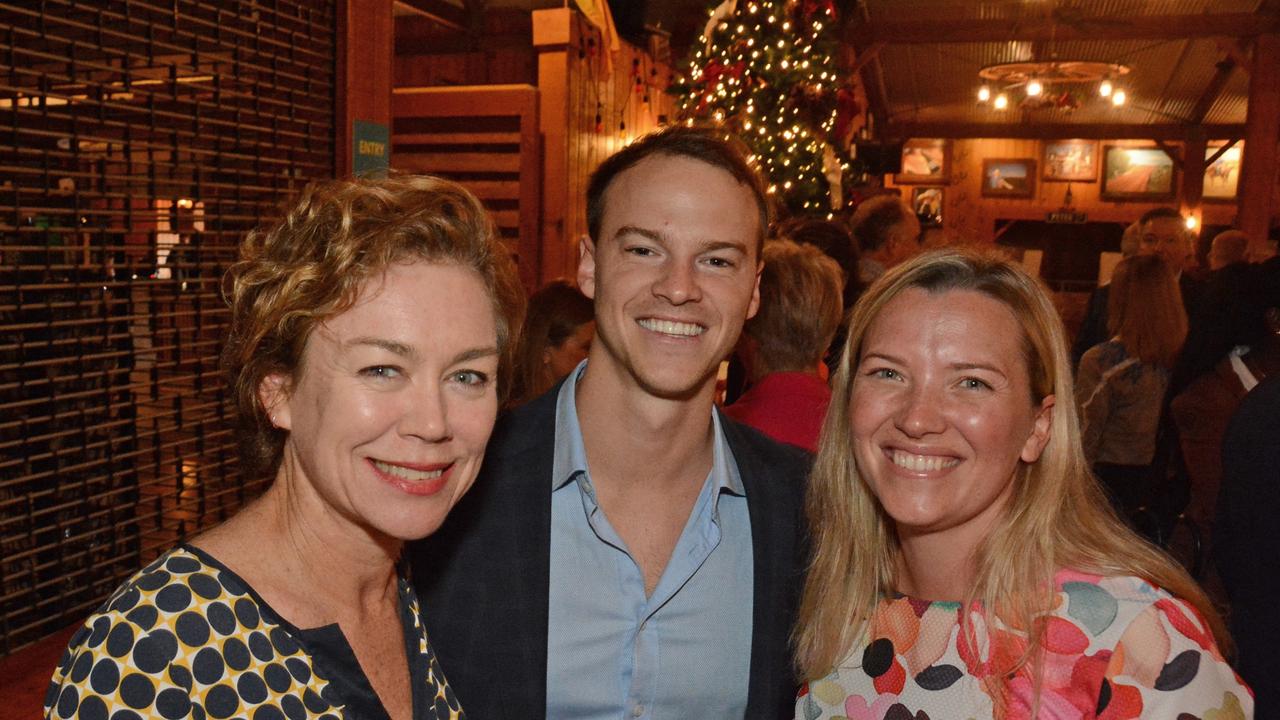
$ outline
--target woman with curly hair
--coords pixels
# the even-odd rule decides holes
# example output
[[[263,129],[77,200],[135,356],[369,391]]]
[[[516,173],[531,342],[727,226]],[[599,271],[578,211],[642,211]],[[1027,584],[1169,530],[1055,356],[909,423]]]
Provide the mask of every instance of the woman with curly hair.
[[[496,416],[523,300],[510,257],[494,236],[491,221],[474,197],[455,183],[426,177],[338,182],[309,188],[278,225],[249,233],[224,285],[232,316],[222,359],[242,447],[239,465],[247,486],[266,486],[261,495],[225,523],[176,546],[125,583],[74,635],[46,699],[48,717],[320,717],[459,718],[463,715],[428,642],[418,601],[398,562],[403,543],[433,533],[475,478]]]

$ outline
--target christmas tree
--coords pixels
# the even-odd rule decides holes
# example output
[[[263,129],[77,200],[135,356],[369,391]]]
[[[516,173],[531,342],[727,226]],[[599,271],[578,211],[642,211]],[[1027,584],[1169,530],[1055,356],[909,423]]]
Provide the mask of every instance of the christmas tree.
[[[685,81],[674,86],[681,120],[704,124],[717,124],[739,135],[749,145],[769,184],[770,192],[794,214],[825,215],[844,206],[845,178],[852,168],[847,153],[852,120],[859,112],[852,87],[842,82],[838,64],[838,19],[833,0],[726,0],[712,9],[704,33],[692,51]]]

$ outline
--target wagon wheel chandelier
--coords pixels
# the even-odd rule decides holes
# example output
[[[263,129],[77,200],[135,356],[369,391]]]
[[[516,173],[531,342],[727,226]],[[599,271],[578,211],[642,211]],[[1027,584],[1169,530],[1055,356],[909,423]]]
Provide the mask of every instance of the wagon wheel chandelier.
[[[978,74],[983,82],[977,93],[979,103],[998,111],[1006,109],[1016,101],[1017,106],[1024,109],[1057,109],[1069,111],[1079,107],[1085,94],[1079,91],[1080,86],[1095,85],[1098,96],[1118,107],[1127,103],[1127,93],[1121,81],[1131,70],[1128,66],[1117,63],[1072,60],[1068,61],[1052,60],[994,64],[982,68]]]

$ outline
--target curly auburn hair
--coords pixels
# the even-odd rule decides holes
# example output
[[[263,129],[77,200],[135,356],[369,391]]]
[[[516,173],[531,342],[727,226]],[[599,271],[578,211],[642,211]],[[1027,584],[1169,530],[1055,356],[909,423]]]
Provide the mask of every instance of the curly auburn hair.
[[[230,390],[244,471],[252,479],[273,475],[280,461],[287,432],[273,425],[258,393],[263,380],[275,373],[294,378],[311,332],[320,324],[353,306],[367,281],[394,263],[421,260],[470,268],[479,275],[491,299],[497,327],[500,358],[498,385],[500,401],[510,384],[511,352],[523,312],[524,298],[509,251],[496,239],[490,217],[473,194],[454,182],[430,176],[399,176],[390,178],[332,181],[309,186],[278,223],[251,231],[240,244],[239,260],[230,267],[223,280],[223,293],[231,309],[231,322],[220,362]]]

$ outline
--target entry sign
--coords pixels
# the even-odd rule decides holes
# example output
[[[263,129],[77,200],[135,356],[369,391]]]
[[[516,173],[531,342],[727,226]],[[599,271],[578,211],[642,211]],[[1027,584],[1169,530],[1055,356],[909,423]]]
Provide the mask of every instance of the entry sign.
[[[389,166],[389,152],[390,148],[388,127],[383,124],[359,120],[355,120],[352,134],[353,160],[353,176],[385,177]]]

